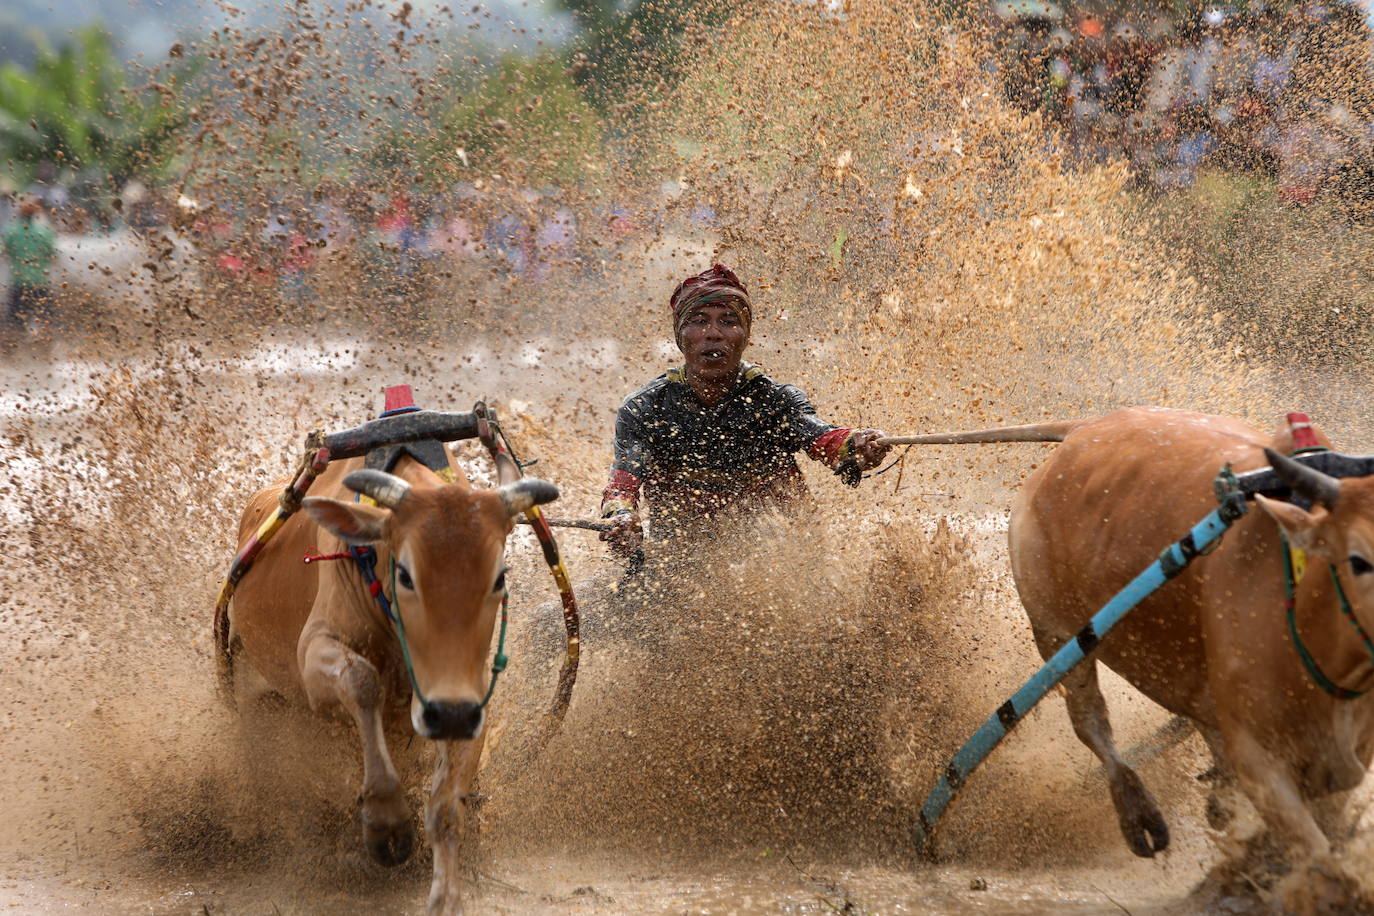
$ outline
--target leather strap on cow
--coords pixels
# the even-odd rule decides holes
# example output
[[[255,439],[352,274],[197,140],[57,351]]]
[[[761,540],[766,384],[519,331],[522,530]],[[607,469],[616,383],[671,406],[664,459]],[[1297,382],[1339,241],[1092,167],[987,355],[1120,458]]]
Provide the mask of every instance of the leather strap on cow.
[[[230,637],[229,607],[238,583],[247,572],[256,558],[289,517],[298,510],[305,495],[319,475],[324,472],[332,458],[330,450],[324,446],[323,432],[315,431],[307,435],[305,452],[291,482],[279,497],[277,507],[238,551],[221,584],[214,610],[213,623],[213,636],[216,647],[222,695],[227,698],[232,696],[233,667],[237,641]]]
[[[1367,694],[1368,690],[1354,690],[1340,686],[1325,675],[1301,639],[1296,622],[1295,599],[1296,583],[1300,577],[1295,576],[1294,552],[1282,534],[1286,616],[1290,638],[1309,676],[1322,690],[1338,700],[1351,700]],[[1330,574],[1342,613],[1354,628],[1370,657],[1374,661],[1374,645],[1354,614],[1334,565],[1328,564]]]
[[[580,615],[568,572],[550,525],[536,504],[524,513],[524,517],[534,532],[560,595],[567,639],[565,655],[552,705],[546,714],[546,726],[533,742],[533,749],[541,747],[560,725],[569,705],[580,661]],[[477,437],[488,450],[499,469],[505,463],[514,467],[517,475],[523,476],[523,465],[515,456],[508,440],[496,419],[495,412],[483,402],[478,402],[472,411],[477,420]]]

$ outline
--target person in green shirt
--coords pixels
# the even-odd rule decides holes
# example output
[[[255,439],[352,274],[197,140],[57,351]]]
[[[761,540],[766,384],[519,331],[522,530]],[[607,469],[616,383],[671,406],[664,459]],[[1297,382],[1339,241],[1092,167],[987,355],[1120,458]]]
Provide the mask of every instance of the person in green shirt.
[[[11,268],[11,281],[6,322],[11,329],[23,331],[28,324],[50,325],[52,317],[51,311],[50,269],[56,253],[56,236],[54,230],[45,222],[37,218],[42,206],[35,199],[29,198],[22,201],[17,209],[15,218],[6,226],[0,239]]]

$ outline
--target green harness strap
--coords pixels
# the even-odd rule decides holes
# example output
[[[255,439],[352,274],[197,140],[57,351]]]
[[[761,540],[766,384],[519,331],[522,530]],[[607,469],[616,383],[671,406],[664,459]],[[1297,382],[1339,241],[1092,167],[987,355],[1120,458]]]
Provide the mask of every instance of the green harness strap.
[[[1295,604],[1295,594],[1296,588],[1291,548],[1286,537],[1280,532],[1282,546],[1287,624],[1292,642],[1308,674],[1320,688],[1336,699],[1349,700],[1357,698],[1365,694],[1368,690],[1353,690],[1338,685],[1325,675],[1301,639],[1296,625]],[[1340,580],[1334,564],[1328,564],[1329,572],[1337,594],[1341,611],[1359,636],[1370,657],[1374,662],[1374,645],[1354,614]]]
[[[1293,551],[1285,535],[1280,531],[1283,558],[1285,593],[1286,617],[1291,640],[1308,674],[1321,689],[1337,699],[1348,700],[1357,698],[1365,694],[1366,690],[1356,691],[1337,685],[1321,671],[1314,658],[1301,639],[1296,625],[1295,604],[1296,584],[1293,563]],[[1360,637],[1370,657],[1374,661],[1374,645],[1356,618],[1340,581],[1334,564],[1327,563],[1339,602],[1341,611]],[[1313,445],[1291,451],[1292,456],[1329,451],[1325,446]]]
[[[415,696],[424,706],[427,702],[419,687],[414,671],[405,631],[405,626],[397,598],[397,565],[393,556],[389,558],[391,586],[391,594],[389,600],[391,611],[385,615],[393,621],[400,645],[407,674]],[[492,698],[499,676],[507,667],[509,658],[504,649],[508,626],[508,612],[509,588],[503,591],[498,645],[491,669],[491,677],[487,691],[478,708],[483,710]]]

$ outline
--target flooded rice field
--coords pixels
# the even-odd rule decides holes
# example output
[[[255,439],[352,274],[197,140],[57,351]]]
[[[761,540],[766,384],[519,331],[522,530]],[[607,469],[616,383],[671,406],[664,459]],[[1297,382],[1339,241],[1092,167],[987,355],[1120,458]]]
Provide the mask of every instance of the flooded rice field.
[[[157,232],[61,240],[54,275],[61,325],[21,338],[0,367],[0,718],[0,910],[28,913],[423,913],[431,875],[428,847],[394,870],[368,860],[357,821],[360,764],[355,730],[280,702],[232,708],[217,691],[211,613],[247,497],[295,468],[310,430],[342,431],[378,414],[387,385],[410,384],[421,407],[454,412],[493,403],[521,457],[562,492],[550,516],[595,519],[609,464],[615,412],[628,393],[678,362],[667,299],[679,279],[721,260],[740,271],[757,303],[748,359],[804,389],[827,421],[909,434],[1087,416],[1138,403],[1237,415],[1270,430],[1287,410],[1306,410],[1350,453],[1374,452],[1367,347],[1341,319],[1316,360],[1249,347],[1264,331],[1236,321],[1224,289],[1195,279],[1142,211],[1124,162],[1071,163],[1060,136],[1004,101],[981,61],[985,43],[942,4],[732,5],[683,21],[678,80],[669,85],[630,71],[599,90],[624,93],[603,149],[568,143],[582,115],[559,108],[559,132],[540,132],[499,107],[467,134],[395,87],[430,90],[467,55],[411,24],[412,5],[299,3],[287,26],[223,28],[195,50],[209,61],[190,166],[174,190],[197,204]],[[1173,833],[1167,853],[1136,859],[1122,841],[1101,765],[1075,736],[1058,696],[1047,697],[974,776],[940,827],[933,860],[917,856],[911,833],[921,802],[963,740],[1041,665],[1008,568],[1007,521],[1011,496],[1052,445],[915,447],[895,468],[850,490],[807,461],[808,511],[742,521],[701,542],[630,619],[605,596],[622,571],[592,533],[562,529],[558,538],[584,602],[583,665],[563,727],[535,757],[520,752],[553,695],[562,644],[557,596],[534,538],[521,528],[510,538],[511,664],[495,697],[463,857],[466,912],[526,914],[1121,913],[1276,912],[1276,899],[1240,855],[1254,812],[1221,831],[1208,827],[1205,743],[1110,672],[1101,672],[1118,742],[1159,801]],[[426,193],[511,208],[566,204],[590,242],[575,260],[454,248],[421,271],[324,235],[308,278],[242,269],[216,229],[219,213],[244,223],[245,251],[284,213],[306,223],[351,185],[374,215]],[[375,152],[354,173],[312,173],[310,158],[330,140],[354,152],[391,109],[408,111],[409,153]],[[388,736],[411,805],[422,805],[435,751],[405,728]],[[567,101],[532,76],[502,86],[526,114]],[[1355,791],[1351,869],[1368,859],[1367,793]],[[477,483],[495,482],[486,453],[469,441],[453,451]],[[398,36],[320,37],[383,13]],[[1268,237],[1271,258],[1315,258],[1312,238]],[[346,83],[358,42],[367,49],[370,86]],[[319,136],[282,138],[302,111],[319,117]],[[336,127],[335,87],[364,126]],[[1312,912],[1361,912],[1359,900],[1327,906],[1314,889]]]

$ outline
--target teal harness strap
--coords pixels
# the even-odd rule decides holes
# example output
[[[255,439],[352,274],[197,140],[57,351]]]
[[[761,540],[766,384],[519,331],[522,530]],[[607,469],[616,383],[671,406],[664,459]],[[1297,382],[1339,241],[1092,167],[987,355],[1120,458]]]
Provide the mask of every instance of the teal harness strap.
[[[415,696],[423,707],[427,702],[419,687],[414,671],[406,637],[404,621],[396,600],[397,590],[397,565],[393,555],[389,559],[391,586],[391,594],[389,600],[384,593],[378,593],[378,600],[387,616],[392,622],[398,638],[407,674]]]
[[[497,649],[492,664],[489,686],[485,696],[478,707],[484,709],[493,695],[499,675],[504,671],[507,666],[509,659],[504,650],[508,624],[508,612],[509,590],[505,589],[503,593],[501,608],[501,615]]]
[[[1283,560],[1286,614],[1287,624],[1291,640],[1307,673],[1322,690],[1338,700],[1351,700],[1364,695],[1368,690],[1353,690],[1339,686],[1323,673],[1301,639],[1296,625],[1295,598],[1296,587],[1291,548],[1285,534],[1280,530]],[[1334,564],[1328,563],[1330,575],[1336,591],[1341,611],[1360,637],[1370,657],[1374,661],[1374,645],[1356,618],[1340,581]],[[1324,445],[1310,445],[1290,452],[1293,456],[1329,451]]]
[[[375,569],[377,559],[375,550],[370,547],[353,547],[350,551],[368,590],[374,597],[385,618],[390,622],[397,636],[409,682],[416,697],[423,706],[427,701],[419,686],[414,670],[404,623],[397,600],[397,566],[394,557],[389,558],[390,596],[376,576]],[[492,674],[486,694],[478,707],[483,709],[492,698],[499,674],[505,670],[510,659],[504,650],[508,626],[509,589],[503,591],[501,610],[501,624],[496,652],[491,669]]]
[[[391,594],[389,599],[383,592],[378,592],[378,601],[387,617],[392,623],[397,634],[409,680],[415,695],[423,705],[427,702],[418,685],[409,651],[404,622],[396,599],[397,589],[397,565],[393,556],[390,563]],[[503,590],[498,644],[492,666],[488,689],[478,708],[483,710],[492,699],[498,678],[508,665],[509,657],[504,651],[508,625],[509,588]]]
[[[918,848],[927,851],[937,823],[969,777],[1019,721],[1076,666],[1086,660],[1108,632],[1136,606],[1165,583],[1182,573],[1194,559],[1209,552],[1234,522],[1247,512],[1246,498],[1228,464],[1219,475],[1214,486],[1220,506],[1197,523],[1183,538],[1167,546],[1153,563],[1117,593],[1013,695],[996,710],[958,750],[923,803],[913,832]]]
[[[1368,690],[1354,690],[1340,686],[1324,674],[1303,642],[1297,630],[1295,608],[1295,579],[1290,547],[1286,537],[1280,534],[1283,551],[1284,583],[1287,624],[1291,640],[1307,673],[1322,690],[1338,700],[1351,700],[1367,694]],[[1374,644],[1356,618],[1339,578],[1334,564],[1328,564],[1330,574],[1339,602],[1341,611],[1359,636],[1370,657],[1374,661]]]

